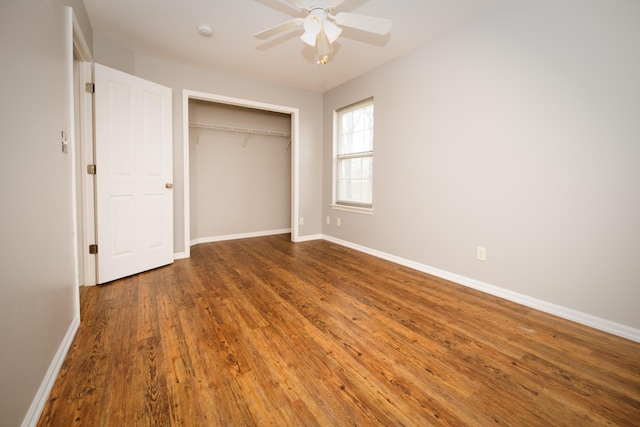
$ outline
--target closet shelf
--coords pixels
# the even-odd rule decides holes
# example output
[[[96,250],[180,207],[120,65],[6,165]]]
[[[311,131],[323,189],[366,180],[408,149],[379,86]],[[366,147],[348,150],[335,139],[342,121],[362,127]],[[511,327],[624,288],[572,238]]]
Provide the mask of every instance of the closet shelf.
[[[188,126],[201,129],[209,129],[218,130],[248,134],[256,134],[290,138],[292,134],[285,132],[279,132],[267,130],[235,127],[223,125],[192,122],[191,122]]]

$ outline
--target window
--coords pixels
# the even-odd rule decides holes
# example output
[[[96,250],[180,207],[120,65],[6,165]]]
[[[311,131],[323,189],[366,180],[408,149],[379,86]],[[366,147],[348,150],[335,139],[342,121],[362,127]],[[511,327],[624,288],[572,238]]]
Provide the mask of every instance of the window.
[[[372,209],[373,151],[374,112],[373,98],[364,101],[351,105],[336,111],[336,136],[334,144],[335,161],[334,168],[335,185],[334,190],[334,207],[347,207]]]

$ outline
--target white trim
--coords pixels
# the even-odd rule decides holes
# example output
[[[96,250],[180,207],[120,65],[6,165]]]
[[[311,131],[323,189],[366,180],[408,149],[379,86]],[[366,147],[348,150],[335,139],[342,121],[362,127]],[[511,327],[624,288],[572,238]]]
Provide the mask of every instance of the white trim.
[[[180,259],[184,259],[189,258],[190,254],[188,254],[185,252],[177,252],[179,253],[174,253],[173,257],[174,259],[174,261]]]
[[[189,91],[183,90],[182,108],[183,116],[183,120],[182,124],[183,128],[183,148],[182,152],[183,158],[183,219],[184,249],[185,258],[190,258],[190,172],[190,147],[189,112],[189,100],[191,97]],[[174,196],[174,204],[175,202],[175,194]]]
[[[553,315],[609,333],[640,343],[640,329],[635,328],[614,322],[562,306],[558,305],[473,279],[399,257],[326,235],[322,235],[322,239],[354,249],[392,262],[466,286],[488,294],[492,295]]]
[[[96,285],[96,275],[95,256],[88,256],[88,245],[95,243],[95,221],[93,176],[84,173],[87,164],[93,164],[93,110],[92,95],[85,91],[85,83],[93,81],[92,63],[93,59],[92,54],[73,9],[69,7],[72,32],[72,71],[73,73],[73,53],[77,54],[78,68],[78,86],[75,86],[72,73],[71,79],[72,87],[71,96],[72,102],[75,102],[74,90],[78,92],[79,103],[78,108],[80,123],[80,133],[75,135],[76,125],[72,123],[71,130],[73,137],[74,163],[73,168],[73,181],[75,186],[76,174],[80,174],[81,187],[75,191],[80,193],[81,212],[82,218],[76,218],[76,222],[80,219],[82,227],[82,236],[75,236],[76,246],[80,243],[81,249],[86,254],[82,263],[82,271],[76,271],[77,285]],[[80,160],[80,170],[75,169],[77,164],[75,156],[83,156]],[[75,113],[76,107],[72,106],[72,117],[75,122]],[[74,254],[79,255],[77,246]],[[73,201],[77,200],[76,194]]]
[[[81,28],[79,23],[71,7],[68,8],[72,10],[72,19],[73,41],[73,46],[77,52],[79,57],[78,60],[84,62],[92,62],[92,55]]]
[[[331,209],[343,211],[356,213],[369,215],[373,215],[374,211],[372,208],[366,208],[346,205],[334,204],[330,204]]]
[[[78,87],[80,102],[79,108],[80,118],[80,134],[76,140],[80,145],[81,164],[78,172],[81,176],[81,198],[82,204],[81,208],[82,216],[82,249],[85,253],[84,264],[84,271],[80,272],[81,278],[81,285],[91,286],[96,284],[97,279],[96,268],[96,256],[87,254],[89,245],[96,243],[95,220],[95,189],[94,176],[86,173],[86,166],[94,163],[93,122],[93,95],[85,91],[85,83],[93,81],[93,66],[91,62],[79,62],[79,77]]]
[[[300,216],[299,209],[299,141],[299,110],[296,108],[291,110],[291,131],[292,135],[291,140],[291,154],[292,158],[291,163],[292,173],[291,182],[292,199],[291,214],[291,221],[292,225],[291,240],[294,242],[298,242],[300,238],[299,231],[299,220]]]
[[[36,426],[38,422],[53,386],[67,354],[69,350],[80,325],[80,317],[78,313],[73,319],[68,330],[57,351],[38,390],[36,395],[30,406],[22,423],[22,427],[31,427]]]
[[[77,289],[79,286],[79,268],[80,262],[78,254],[79,239],[78,232],[77,197],[78,191],[76,183],[76,156],[77,156],[75,128],[76,128],[75,97],[74,49],[76,38],[74,21],[75,21],[73,10],[71,7],[66,7],[67,21],[67,41],[66,45],[67,67],[68,89],[69,111],[69,120],[66,136],[61,143],[65,144],[70,142],[70,149],[66,152],[70,159],[70,168],[71,200],[73,236],[74,284]],[[79,300],[75,309],[79,314]]]
[[[318,235],[313,235],[301,236],[298,242],[305,242],[309,241],[318,240],[324,239],[324,236],[320,234],[316,234]]]
[[[269,236],[290,233],[292,229],[281,229],[277,230],[271,230],[256,232],[245,233],[208,237],[195,239],[191,240],[191,247],[198,244],[216,242],[232,240],[248,238]]]
[[[292,192],[291,211],[291,239],[294,243],[299,241],[299,228],[298,224],[299,212],[299,115],[299,108],[283,106],[255,101],[189,90],[183,90],[183,127],[184,191],[184,240],[185,252],[189,257],[191,242],[190,232],[189,157],[189,99],[194,99],[264,110],[283,113],[291,115],[291,188]]]
[[[332,153],[331,151],[332,161],[331,165],[332,169],[331,174],[332,174],[331,201],[332,199],[331,207],[335,206],[335,204],[337,197],[337,155],[336,157],[337,150],[338,128],[338,113],[335,109],[332,114]]]

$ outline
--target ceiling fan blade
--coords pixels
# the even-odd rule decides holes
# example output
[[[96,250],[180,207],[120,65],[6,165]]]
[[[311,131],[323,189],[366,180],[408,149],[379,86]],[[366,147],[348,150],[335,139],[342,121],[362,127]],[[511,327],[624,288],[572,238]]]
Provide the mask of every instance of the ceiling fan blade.
[[[255,34],[254,33],[254,37],[261,39],[266,39],[271,37],[281,32],[295,27],[304,24],[304,18],[296,18],[277,25],[264,30]]]
[[[324,2],[324,6],[328,9],[334,9],[340,6],[346,0],[325,0]]]
[[[304,4],[299,0],[270,0],[271,3],[276,2],[281,4],[291,9],[299,12],[303,10],[304,10]],[[273,7],[265,3],[270,3],[269,2],[259,1],[262,3],[264,3],[268,6]]]
[[[374,17],[355,14],[351,13],[341,12],[334,17],[335,22],[340,25],[357,29],[381,35],[387,34],[390,30],[392,25],[392,21],[388,19]]]

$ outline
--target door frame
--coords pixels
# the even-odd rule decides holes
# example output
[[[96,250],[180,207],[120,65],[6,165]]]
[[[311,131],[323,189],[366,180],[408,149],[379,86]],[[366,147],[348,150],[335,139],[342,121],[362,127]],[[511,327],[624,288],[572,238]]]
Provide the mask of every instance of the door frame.
[[[299,108],[284,106],[225,96],[189,90],[183,90],[183,156],[184,184],[183,189],[184,211],[184,252],[181,257],[189,258],[190,254],[190,180],[189,143],[190,139],[189,116],[189,100],[193,99],[274,112],[289,114],[291,118],[291,238],[292,242],[299,242],[299,225],[298,221],[299,213],[299,151],[298,147],[299,119]]]
[[[93,56],[73,9],[68,7],[69,20],[71,21],[72,43],[71,61],[69,68],[71,111],[70,138],[72,142],[73,169],[72,176],[72,188],[74,235],[75,274],[76,286],[96,284],[96,275],[95,256],[89,255],[88,250],[89,244],[95,243],[94,187],[93,175],[86,174],[86,164],[93,164],[93,95],[86,92],[85,83],[93,81]],[[76,184],[80,183],[80,189]]]

